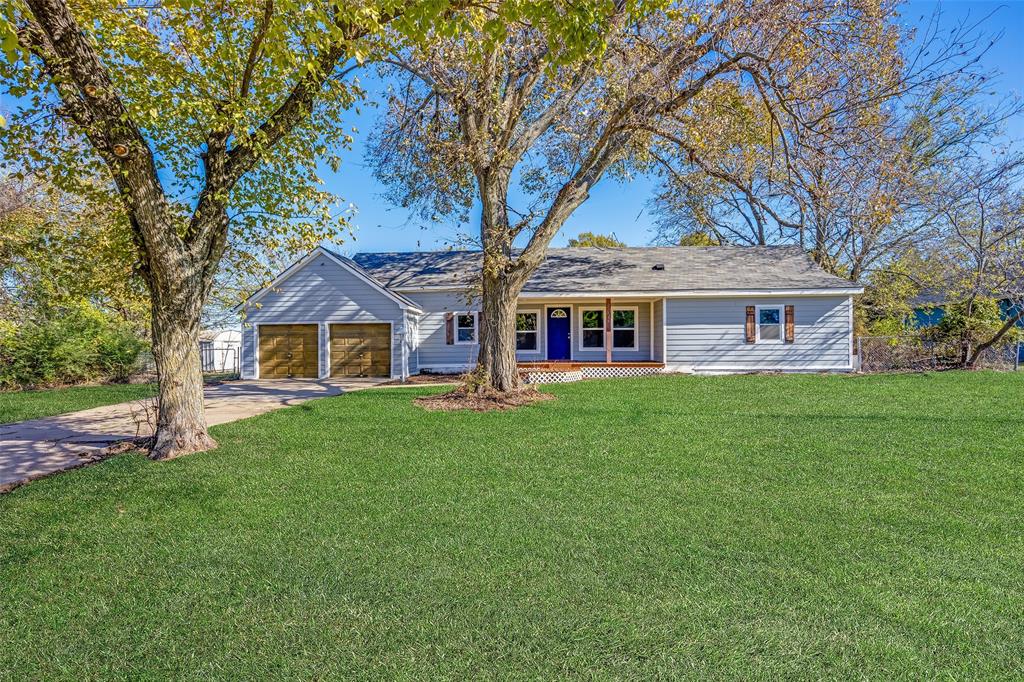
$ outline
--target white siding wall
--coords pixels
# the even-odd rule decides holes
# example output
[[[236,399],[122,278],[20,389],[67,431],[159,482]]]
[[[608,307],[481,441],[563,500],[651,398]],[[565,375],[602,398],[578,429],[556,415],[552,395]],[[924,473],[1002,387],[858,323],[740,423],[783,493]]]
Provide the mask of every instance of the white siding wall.
[[[665,308],[664,301],[660,299],[653,303],[653,348],[652,361],[664,362],[664,328],[663,330]]]
[[[325,255],[319,255],[266,293],[257,303],[247,309],[244,315],[242,341],[242,378],[257,378],[258,324],[288,324],[317,323],[321,325],[319,338],[320,366],[323,374],[329,365],[328,328],[329,323],[358,322],[392,322],[392,376],[402,376],[403,338],[405,334],[405,312],[389,297]]]
[[[450,292],[410,292],[405,294],[424,311],[419,319],[418,342],[418,367],[420,371],[452,372],[465,370],[475,365],[478,349],[478,344],[446,344],[445,314],[480,310],[478,302],[469,303],[465,294]]]
[[[666,303],[666,366],[670,370],[719,371],[745,371],[768,370],[791,371],[851,370],[851,351],[850,344],[852,299],[846,296],[769,298],[668,299]],[[744,329],[746,305],[794,305],[795,342],[791,344],[767,343],[746,344]]]
[[[649,301],[613,300],[613,306],[637,307],[637,350],[613,350],[613,361],[664,361],[670,370],[719,371],[780,370],[847,370],[851,368],[850,341],[852,300],[845,296],[808,296],[776,299],[744,298],[673,299]],[[478,302],[467,302],[465,294],[450,292],[406,292],[423,311],[423,315],[406,314],[396,302],[325,255],[320,255],[276,286],[245,314],[242,337],[242,377],[253,378],[257,375],[258,324],[320,323],[321,369],[326,372],[328,357],[327,328],[331,322],[392,322],[392,375],[397,376],[424,370],[461,371],[476,363],[478,344],[446,344],[445,314],[479,310]],[[746,305],[795,305],[795,344],[744,343],[744,322]],[[604,361],[604,350],[580,350],[580,308],[603,307],[603,299],[564,301],[571,309],[572,361]],[[539,312],[538,351],[517,353],[521,361],[546,359],[547,306],[552,302],[521,302],[518,310]]]
[[[424,311],[419,323],[419,366],[420,370],[445,371],[459,371],[472,367],[476,361],[478,345],[446,344],[445,314],[479,310],[479,302],[467,303],[465,295],[448,292],[411,292],[403,292]],[[584,307],[604,307],[602,300],[570,301],[563,303],[522,301],[517,310],[538,312],[540,317],[538,350],[517,352],[517,359],[521,361],[537,361],[547,359],[546,336],[546,305],[571,307],[572,335],[572,359],[578,361],[604,361],[605,350],[580,350],[580,309]],[[613,361],[647,361],[651,359],[652,331],[651,301],[613,300],[613,307],[637,307],[637,350],[613,350]]]

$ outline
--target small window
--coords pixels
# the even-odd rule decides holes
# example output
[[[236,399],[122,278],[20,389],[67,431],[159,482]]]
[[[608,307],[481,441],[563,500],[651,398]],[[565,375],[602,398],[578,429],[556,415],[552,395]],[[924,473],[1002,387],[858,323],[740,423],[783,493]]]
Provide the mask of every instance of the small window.
[[[460,313],[455,315],[455,337],[456,343],[465,344],[475,343],[477,339],[476,326],[476,313]]]
[[[783,338],[782,331],[782,307],[765,307],[763,308],[758,308],[758,341],[771,342],[781,342]]]
[[[612,326],[613,348],[624,349],[636,349],[636,309],[614,309],[612,316]]]
[[[583,310],[581,314],[581,322],[582,332],[581,345],[583,349],[604,349],[604,309],[592,309],[590,310]]]
[[[536,351],[538,348],[538,314],[535,312],[525,312],[516,314],[516,351]]]

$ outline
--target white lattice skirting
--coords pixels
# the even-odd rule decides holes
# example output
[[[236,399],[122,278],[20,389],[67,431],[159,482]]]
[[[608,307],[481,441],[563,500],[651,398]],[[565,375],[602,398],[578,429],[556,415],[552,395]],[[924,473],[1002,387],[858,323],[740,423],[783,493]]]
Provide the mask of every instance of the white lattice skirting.
[[[577,381],[584,379],[607,378],[622,378],[646,376],[657,374],[664,371],[662,367],[638,366],[584,366],[577,370],[565,371],[526,371],[525,376],[526,382],[532,384],[561,383]]]
[[[565,383],[578,381],[584,378],[583,373],[577,370],[571,371],[544,371],[526,372],[525,377],[526,383],[533,384]]]

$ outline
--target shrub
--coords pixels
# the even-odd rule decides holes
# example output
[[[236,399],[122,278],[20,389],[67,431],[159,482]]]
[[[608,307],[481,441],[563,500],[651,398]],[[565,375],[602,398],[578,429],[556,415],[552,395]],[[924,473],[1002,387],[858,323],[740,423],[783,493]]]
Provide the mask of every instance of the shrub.
[[[956,342],[973,346],[986,341],[996,335],[1005,322],[998,301],[991,298],[975,298],[969,314],[967,302],[954,303],[948,306],[944,317],[931,331],[936,340]],[[1014,328],[1001,339],[1001,344],[1013,344],[1020,340],[1020,329]]]
[[[46,318],[17,325],[6,323],[0,326],[0,389],[74,383],[93,380],[124,381],[130,376],[139,354],[147,346],[126,324],[98,310],[89,304],[83,303],[50,313]]]

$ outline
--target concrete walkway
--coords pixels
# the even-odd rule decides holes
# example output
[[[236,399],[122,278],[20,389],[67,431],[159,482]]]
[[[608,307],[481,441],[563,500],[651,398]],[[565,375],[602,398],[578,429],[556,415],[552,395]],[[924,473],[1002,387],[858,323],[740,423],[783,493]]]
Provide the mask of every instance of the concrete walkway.
[[[152,400],[123,403],[29,421],[0,425],[0,487],[21,482],[80,465],[91,460],[113,442],[151,435],[152,429],[145,417],[145,404]],[[205,387],[205,406],[207,421],[210,426],[229,422],[318,398],[335,395],[377,385],[387,379],[356,379],[352,380],[290,380],[236,381]]]

